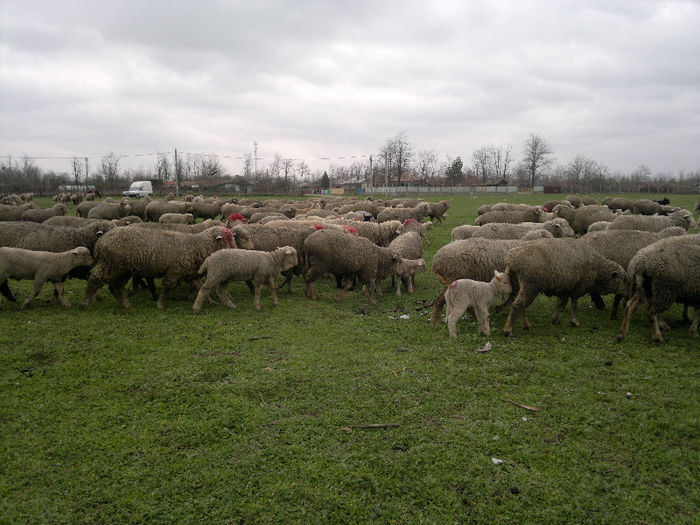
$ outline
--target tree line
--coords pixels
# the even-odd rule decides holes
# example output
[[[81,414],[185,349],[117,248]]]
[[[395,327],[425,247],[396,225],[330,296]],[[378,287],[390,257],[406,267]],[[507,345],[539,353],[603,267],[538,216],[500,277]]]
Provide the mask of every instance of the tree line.
[[[690,172],[653,174],[647,166],[641,165],[630,173],[612,172],[607,166],[584,155],[577,155],[566,164],[557,163],[551,145],[540,135],[532,132],[523,143],[521,160],[516,161],[511,145],[483,145],[475,149],[466,163],[460,156],[441,158],[435,150],[416,150],[403,131],[385,141],[378,153],[353,160],[349,164],[331,163],[326,170],[311,170],[306,161],[289,159],[277,153],[265,162],[249,153],[243,156],[239,173],[233,174],[223,164],[219,156],[185,153],[176,156],[171,153],[155,155],[155,161],[150,167],[124,168],[120,166],[121,157],[112,152],[102,157],[97,165],[90,166],[87,158],[73,157],[66,171],[42,170],[29,155],[18,159],[8,158],[0,163],[0,193],[32,192],[42,194],[53,194],[62,186],[94,187],[102,192],[116,192],[126,187],[134,180],[151,180],[162,183],[177,179],[185,185],[188,181],[233,182],[255,185],[256,193],[290,193],[351,183],[382,186],[388,182],[393,185],[415,183],[436,186],[484,185],[507,184],[527,188],[544,185],[545,190],[575,193],[697,193],[700,189],[700,168]]]

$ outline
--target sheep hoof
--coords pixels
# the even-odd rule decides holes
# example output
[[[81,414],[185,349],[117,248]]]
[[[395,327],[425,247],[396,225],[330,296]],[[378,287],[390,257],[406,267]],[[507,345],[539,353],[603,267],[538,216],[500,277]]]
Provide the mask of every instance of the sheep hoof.
[[[625,339],[625,335],[622,334],[618,334],[616,337],[617,342],[620,343]]]
[[[557,317],[553,317],[552,319],[552,323],[556,325],[559,325],[560,323],[560,319]]]
[[[571,320],[571,325],[575,327],[579,327],[580,325],[580,323],[576,320]]]
[[[508,330],[503,330],[503,335],[506,337],[513,337],[512,331]]]

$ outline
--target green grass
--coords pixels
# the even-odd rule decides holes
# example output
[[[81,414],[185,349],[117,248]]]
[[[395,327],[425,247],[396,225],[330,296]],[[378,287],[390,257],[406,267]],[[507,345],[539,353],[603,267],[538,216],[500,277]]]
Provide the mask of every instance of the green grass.
[[[513,340],[499,335],[507,313],[492,314],[493,350],[485,355],[472,351],[486,342],[471,318],[458,323],[458,340],[448,338],[446,325],[431,326],[429,303],[441,288],[431,272],[417,275],[417,293],[396,298],[387,282],[376,307],[357,291],[336,302],[331,280],[318,283],[318,302],[305,300],[302,280],[295,280],[295,293],[280,292],[280,306],[274,309],[265,290],[260,313],[252,310],[252,296],[242,283],[230,285],[237,311],[205,305],[200,316],[193,316],[185,287],[176,290],[160,312],[145,293],[132,298],[133,310],[123,311],[109,294],[85,311],[78,308],[85,283],[72,280],[66,287],[72,308],[49,304],[49,285],[27,312],[11,304],[0,315],[0,523],[192,523],[500,522],[525,523],[693,523],[699,507],[698,340],[691,340],[676,306],[666,316],[673,328],[665,344],[653,344],[642,307],[635,316],[625,343],[613,342],[619,324],[581,300],[578,328],[549,323],[555,300],[540,296],[529,309],[531,332],[516,328]],[[473,222],[478,206],[501,197],[452,197],[448,223],[429,232],[428,263],[456,224]],[[507,196],[509,201],[541,203],[553,196]],[[671,202],[692,209],[696,196],[671,196]],[[28,292],[28,283],[10,283],[20,299]],[[535,414],[512,404],[508,400],[542,409]],[[399,424],[391,428],[360,429],[368,424]]]

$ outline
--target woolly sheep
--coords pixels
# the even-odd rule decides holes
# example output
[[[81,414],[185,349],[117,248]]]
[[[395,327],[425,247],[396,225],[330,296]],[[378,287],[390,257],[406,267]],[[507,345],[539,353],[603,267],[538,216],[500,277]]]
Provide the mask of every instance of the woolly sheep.
[[[23,204],[15,205],[0,204],[0,221],[19,221],[22,215],[28,210],[38,208],[36,204],[32,202]]]
[[[207,258],[199,269],[198,274],[207,273],[207,279],[200,289],[193,306],[193,313],[198,314],[205,298],[215,289],[223,304],[229,308],[235,308],[227,288],[229,281],[252,281],[254,289],[254,310],[260,310],[260,292],[263,283],[267,284],[270,290],[273,305],[277,307],[278,301],[276,293],[275,278],[281,273],[298,265],[297,252],[293,247],[285,246],[269,252],[242,250],[221,250],[214,253]]]
[[[223,202],[219,200],[216,200],[210,203],[202,202],[193,202],[187,211],[192,213],[195,219],[201,218],[204,219],[216,219],[221,213]]]
[[[530,231],[523,236],[521,240],[525,241],[529,241],[537,239],[546,238],[555,238],[549,231],[542,229],[539,230],[534,230]]]
[[[456,323],[468,309],[472,309],[477,319],[480,333],[486,336],[490,336],[489,317],[489,309],[499,295],[506,296],[511,295],[512,289],[508,274],[494,270],[493,278],[488,282],[484,282],[467,279],[459,279],[450,284],[445,293],[446,314],[449,336],[456,339],[457,333]]]
[[[612,223],[609,221],[598,221],[593,223],[588,227],[587,232],[588,233],[607,230],[609,226]]]
[[[570,195],[566,197],[566,200],[570,202],[574,207],[575,208],[579,208],[583,206],[583,202],[582,202],[581,198],[575,195]]]
[[[88,214],[91,209],[96,207],[104,202],[99,201],[88,200],[80,203],[76,208],[76,215],[83,218],[87,218]]]
[[[402,259],[398,266],[396,274],[396,294],[399,298],[401,295],[401,289],[402,283],[409,294],[413,294],[415,283],[415,274],[419,272],[426,272],[426,264],[424,259]]]
[[[510,223],[535,222],[543,222],[544,211],[539,207],[529,207],[529,208],[521,210],[497,211],[490,211],[480,216],[475,219],[475,224],[480,226],[489,223],[495,222]]]
[[[670,227],[658,233],[634,230],[605,230],[594,232],[590,232],[580,238],[581,242],[589,245],[604,257],[618,263],[626,270],[632,257],[641,249],[663,238],[673,236],[684,235],[685,231],[679,227]],[[616,319],[618,307],[623,294],[616,294],[611,312],[610,319]],[[593,296],[593,301],[599,306],[605,307],[600,296]]]
[[[582,204],[585,206],[593,205],[597,205],[598,204],[597,200],[593,197],[589,196],[583,196],[585,197],[581,197]]]
[[[145,220],[156,222],[159,220],[160,216],[166,213],[186,213],[191,212],[192,203],[190,203],[179,201],[168,201],[154,200],[145,206]]]
[[[700,317],[700,234],[692,234],[660,240],[640,250],[630,261],[628,269],[628,281],[633,295],[626,305],[623,320],[617,336],[618,341],[622,341],[628,334],[630,318],[640,301],[645,304],[652,321],[652,340],[663,342],[660,327],[661,322],[659,315],[666,310],[675,302],[693,306],[695,310],[695,317],[689,329],[689,334],[694,338],[698,337],[698,324]]]
[[[481,226],[469,225],[461,225],[454,228],[451,232],[451,242],[472,238],[476,232],[480,230]]]
[[[442,200],[436,203],[432,202],[428,203],[428,211],[427,216],[431,219],[437,220],[441,225],[444,218],[446,218],[446,214],[449,208],[449,200]]]
[[[401,235],[405,228],[399,221],[393,220],[380,223],[361,221],[340,221],[345,225],[355,227],[359,236],[367,238],[379,246],[384,247],[389,246],[391,242]]]
[[[516,297],[511,305],[507,321],[503,329],[503,335],[513,336],[513,324],[521,314],[523,329],[530,326],[525,313],[526,309],[540,293],[557,297],[557,304],[552,320],[555,324],[559,324],[559,314],[571,298],[571,325],[579,326],[577,315],[577,301],[579,297],[592,292],[603,294],[624,292],[624,270],[619,264],[605,258],[591,247],[577,239],[566,238],[560,239],[551,238],[527,242],[511,250],[506,257],[506,271],[509,275],[514,289],[518,290]]]
[[[595,222],[602,221],[612,221],[617,217],[607,206],[597,205],[586,206],[572,209],[565,206],[557,205],[554,209],[554,216],[566,219],[571,227],[577,235],[582,235],[586,233],[589,226]]]
[[[87,285],[83,308],[93,302],[96,294],[103,284],[108,283],[110,290],[120,304],[125,308],[131,308],[123,287],[132,276],[147,278],[162,278],[161,289],[157,302],[158,308],[163,308],[165,296],[171,287],[180,279],[191,281],[198,278],[197,271],[208,256],[222,248],[234,248],[233,235],[230,230],[220,227],[212,227],[198,234],[189,234],[172,231],[162,231],[128,227],[114,229],[103,236],[96,244],[94,252],[97,263]]]
[[[342,298],[345,290],[349,288],[354,278],[367,287],[371,303],[376,304],[373,292],[376,288],[378,294],[382,294],[378,284],[383,279],[395,273],[402,259],[399,255],[387,248],[379,247],[368,239],[332,230],[324,229],[315,232],[308,236],[303,244],[309,263],[309,267],[305,274],[307,297],[315,300],[316,296],[313,286],[313,282],[327,273],[346,278],[346,286],[338,294],[337,299]]]
[[[127,198],[118,203],[100,203],[99,205],[92,208],[88,211],[87,218],[92,219],[100,219],[109,220],[121,218],[130,214],[131,206],[130,202]]]
[[[424,202],[413,208],[385,208],[377,215],[377,222],[381,223],[392,220],[397,220],[402,222],[410,218],[415,220],[420,223],[428,213],[428,203]]]
[[[422,258],[423,254],[423,247],[421,238],[418,232],[411,231],[402,234],[397,237],[389,244],[388,248],[400,255],[403,260],[418,260]],[[404,283],[409,293],[412,293],[415,285],[414,279],[415,277],[415,271],[409,282]],[[395,276],[392,276],[392,279],[396,278],[399,282],[402,280],[402,272],[406,270],[403,268],[398,268]],[[397,287],[397,295],[400,295],[400,283]]]
[[[532,222],[525,222],[517,224],[505,223],[488,223],[473,231],[472,238],[513,239],[519,239],[528,233],[533,231],[542,230],[549,232],[554,237],[574,237],[574,232],[565,219],[560,218],[556,218],[551,220],[540,223]]]
[[[412,219],[407,219],[404,224],[404,232],[411,231],[415,231],[419,233],[422,239],[424,239],[427,245],[430,246],[430,243],[427,237],[427,231],[432,230],[434,225],[432,221],[428,221],[423,223],[419,223]]]
[[[158,222],[162,224],[194,224],[195,219],[192,213],[164,213],[159,217]]]
[[[454,241],[440,248],[434,255],[431,269],[444,288],[437,296],[433,302],[431,321],[434,325],[439,322],[444,302],[444,294],[447,288],[453,281],[464,278],[487,282],[493,277],[493,270],[504,271],[506,256],[511,249],[524,243],[520,240],[500,240],[480,238]]]
[[[0,288],[6,294],[9,289],[7,282],[8,278],[33,280],[33,289],[22,305],[23,309],[27,307],[40,292],[45,282],[51,280],[64,306],[68,307],[70,304],[66,297],[62,282],[66,275],[75,268],[81,266],[91,266],[93,260],[88,249],[84,247],[79,247],[63,252],[57,253],[42,251],[36,251],[17,248],[4,247],[0,249]],[[13,302],[15,297],[6,297]]]
[[[653,232],[658,232],[668,227],[675,226],[683,227],[687,231],[696,225],[691,213],[687,210],[678,210],[667,216],[657,215],[645,216],[647,215],[621,215],[613,220],[607,229],[636,230],[641,230]]]
[[[662,205],[655,201],[648,199],[640,199],[635,202],[632,210],[634,214],[649,215],[653,215],[662,212]]]
[[[50,218],[56,216],[63,216],[66,212],[66,205],[63,203],[58,203],[49,209],[39,208],[29,209],[21,215],[20,220],[41,223]]]
[[[153,200],[150,195],[147,195],[142,198],[138,198],[130,201],[130,209],[129,214],[137,216],[142,220],[146,220],[146,214],[145,212],[146,208]]]

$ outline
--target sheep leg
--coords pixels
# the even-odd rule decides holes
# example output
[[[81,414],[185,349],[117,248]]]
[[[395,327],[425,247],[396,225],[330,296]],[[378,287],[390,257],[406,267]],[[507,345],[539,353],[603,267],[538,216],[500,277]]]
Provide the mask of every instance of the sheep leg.
[[[64,288],[63,283],[59,281],[54,281],[54,292],[56,292],[63,305],[66,307],[70,307],[71,306],[66,296]]]
[[[670,331],[671,327],[666,323],[660,315],[657,316],[657,317],[660,330],[665,331]]]
[[[659,328],[659,316],[656,312],[651,314],[652,322],[652,339],[655,341],[660,343],[664,341]]]
[[[618,332],[617,338],[618,342],[622,342],[628,333],[630,320],[631,316],[636,308],[640,300],[640,294],[638,290],[627,303],[625,309],[622,323]]]
[[[41,279],[35,279],[33,283],[33,289],[29,296],[26,298],[21,307],[23,309],[27,308],[34,299],[40,293],[44,283]]]
[[[194,301],[192,310],[194,314],[199,314],[201,310],[202,304],[205,299],[209,295],[212,285],[211,286],[209,278],[204,285],[200,288]],[[221,298],[221,295],[220,291],[217,287],[217,292]],[[160,308],[160,302],[159,305]]]
[[[262,285],[263,284],[255,280],[254,285],[254,308],[256,311],[260,311],[261,309],[260,301],[260,297]]]
[[[251,293],[255,293],[255,287],[252,281],[248,280],[245,281],[245,282],[248,288]]]
[[[5,280],[0,287],[0,293],[11,302],[16,302],[16,299],[12,293],[7,280],[6,278]]]
[[[402,276],[402,280],[407,289],[407,293],[412,294],[413,294],[414,290],[415,279],[415,275],[410,275],[406,276]]]
[[[617,313],[619,306],[620,303],[623,296],[619,294],[615,294],[614,299],[614,301],[611,310],[610,319],[612,320],[616,320],[617,318]]]
[[[353,281],[349,279],[345,279],[344,285],[341,289],[336,296],[336,301],[340,301],[344,295],[345,292],[351,288]],[[366,287],[368,288],[370,296],[372,295],[371,286]]]
[[[396,284],[396,293],[397,297],[401,297],[401,289],[402,281],[401,277],[397,274],[393,275],[392,276],[392,286]],[[397,280],[394,278],[398,276]]]
[[[695,315],[693,320],[689,328],[689,335],[693,338],[698,338],[698,323],[700,320],[700,307],[696,307],[695,310]]]
[[[479,328],[479,332],[485,336],[489,337],[490,335],[489,316],[489,312],[487,307],[483,304],[477,304],[474,308],[478,323]]]
[[[270,288],[270,292],[273,306],[278,306],[278,301],[275,284],[274,277],[269,277],[268,280],[268,287]]]
[[[304,274],[304,278],[306,286],[306,294],[307,298],[313,300],[317,299],[313,285],[313,283],[318,277],[318,271],[311,265]]]
[[[99,290],[105,283],[102,267],[98,265],[97,269],[92,274],[88,280],[86,288],[85,297],[80,306],[84,308],[93,303]]]
[[[577,298],[572,297],[571,300],[571,321],[570,321],[572,326],[578,327],[581,325],[580,324],[577,318]]]
[[[164,301],[167,294],[171,287],[176,283],[177,279],[172,275],[166,273],[161,282],[161,289],[160,294],[157,301],[157,306],[160,310],[164,308]]]
[[[605,310],[605,303],[600,294],[594,292],[590,294],[591,299],[594,305],[597,310]]]
[[[556,306],[555,311],[552,316],[552,324],[560,324],[560,320],[559,315],[565,308],[568,301],[568,297],[558,297]]]
[[[446,310],[446,315],[448,327],[449,336],[452,338],[456,338],[457,332],[456,324],[465,312],[466,308],[463,308],[461,304],[459,307],[451,305],[451,303],[447,303]]]
[[[437,325],[440,319],[443,307],[445,304],[444,294],[447,289],[447,285],[437,296],[433,303],[433,307],[430,320],[433,325]]]
[[[235,309],[236,307],[232,300],[229,292],[228,291],[228,281],[219,284],[217,288],[217,294],[225,306],[231,309]]]
[[[518,294],[511,306],[508,317],[503,329],[503,334],[508,337],[512,337],[513,333],[512,330],[513,324],[522,313],[524,320],[525,318],[525,310],[534,300],[538,294],[537,288],[530,287],[525,283],[521,283]],[[529,327],[529,322],[527,322],[527,327]]]

